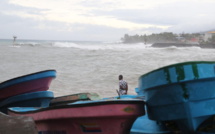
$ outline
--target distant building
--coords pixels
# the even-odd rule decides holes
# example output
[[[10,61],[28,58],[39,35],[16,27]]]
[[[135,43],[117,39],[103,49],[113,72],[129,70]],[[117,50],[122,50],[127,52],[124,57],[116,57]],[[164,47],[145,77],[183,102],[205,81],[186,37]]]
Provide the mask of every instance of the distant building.
[[[199,37],[195,37],[188,39],[184,38],[186,37],[182,37],[179,35],[176,37],[179,43],[192,44],[199,44],[200,37],[199,39]]]
[[[199,40],[200,40],[197,36],[196,38],[192,38],[186,43],[193,44],[199,44]]]
[[[209,38],[212,38],[213,35],[215,35],[215,31],[208,31],[210,32],[205,32],[204,35],[204,41],[208,41]]]

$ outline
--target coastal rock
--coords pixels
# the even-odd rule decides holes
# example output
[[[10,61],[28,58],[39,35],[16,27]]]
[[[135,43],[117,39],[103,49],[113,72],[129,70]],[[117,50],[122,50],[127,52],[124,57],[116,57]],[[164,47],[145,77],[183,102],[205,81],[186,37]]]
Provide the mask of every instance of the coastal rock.
[[[0,112],[0,134],[38,134],[37,129],[36,131],[36,126],[32,117],[18,116],[17,117],[9,116]]]
[[[178,47],[193,47],[208,48],[215,48],[215,44],[192,44],[178,43],[156,43],[152,44],[152,47],[162,48],[163,47],[169,47],[173,46]]]
[[[159,48],[164,47],[169,47],[173,46],[178,47],[195,47],[193,46],[197,47],[201,47],[200,46],[199,44],[192,44],[178,43],[155,43],[151,45],[153,46],[151,47],[161,47]]]

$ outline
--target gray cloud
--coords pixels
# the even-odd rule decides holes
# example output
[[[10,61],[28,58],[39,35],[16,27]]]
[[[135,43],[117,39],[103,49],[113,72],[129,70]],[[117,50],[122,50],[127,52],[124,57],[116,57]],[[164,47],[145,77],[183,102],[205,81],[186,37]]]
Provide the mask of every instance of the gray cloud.
[[[215,11],[214,5],[212,4],[205,3],[201,4],[193,2],[189,2],[183,3],[180,2],[167,4],[153,9],[118,9],[109,11],[99,10],[95,10],[94,9],[93,14],[98,15],[106,15],[113,16],[119,19],[133,22],[138,23],[158,24],[161,25],[178,25],[194,20],[199,20],[203,19],[204,21],[208,21],[205,19],[211,20],[215,20],[213,16],[213,14]]]
[[[0,38],[11,38],[15,33],[19,38],[34,39],[76,40],[119,40],[125,34],[144,34],[157,33],[166,31],[171,32],[197,32],[206,31],[214,28],[215,19],[213,14],[215,11],[214,2],[209,3],[208,1],[203,2],[193,1],[181,2],[181,1],[164,4],[151,8],[145,8],[145,7],[136,9],[132,8],[127,9],[123,8],[117,8],[115,1],[108,1],[105,3],[100,1],[90,0],[80,1],[81,6],[88,8],[87,12],[81,12],[77,14],[83,16],[90,18],[93,17],[99,17],[103,16],[107,17],[114,18],[121,21],[130,22],[133,24],[152,24],[152,26],[143,28],[140,27],[133,30],[125,28],[121,28],[113,27],[106,25],[81,23],[80,21],[75,23],[63,22],[64,21],[49,20],[44,17],[44,11],[49,11],[50,9],[43,8],[41,9],[34,7],[22,6],[8,3],[8,0],[0,0],[0,9],[1,7],[0,15],[1,19],[0,24],[0,29],[3,31]],[[13,12],[17,13],[21,12],[26,14],[30,16],[39,16],[44,19],[38,19],[27,17],[23,17],[12,14]],[[156,25],[167,26],[172,26],[167,29],[158,28]],[[106,23],[113,23],[112,21],[106,21]],[[104,9],[101,7],[104,6]]]

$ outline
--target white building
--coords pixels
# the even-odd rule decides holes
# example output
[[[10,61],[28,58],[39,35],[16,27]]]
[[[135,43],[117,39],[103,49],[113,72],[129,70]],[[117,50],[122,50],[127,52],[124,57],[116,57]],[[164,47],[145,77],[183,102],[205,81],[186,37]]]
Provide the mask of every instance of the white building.
[[[210,31],[205,33],[204,34],[204,41],[208,41],[209,38],[212,38],[213,35],[215,35],[215,31]]]

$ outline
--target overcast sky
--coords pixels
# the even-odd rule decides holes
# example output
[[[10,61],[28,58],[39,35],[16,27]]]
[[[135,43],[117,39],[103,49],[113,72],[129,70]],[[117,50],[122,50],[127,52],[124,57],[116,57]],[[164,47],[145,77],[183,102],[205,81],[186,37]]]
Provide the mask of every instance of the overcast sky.
[[[200,32],[215,29],[215,0],[0,0],[0,39],[11,39],[15,34],[20,39],[31,39],[54,40],[76,40],[99,41],[117,41],[126,34],[133,35],[137,34],[141,35],[146,34],[166,32],[183,33],[181,32],[188,33]]]

